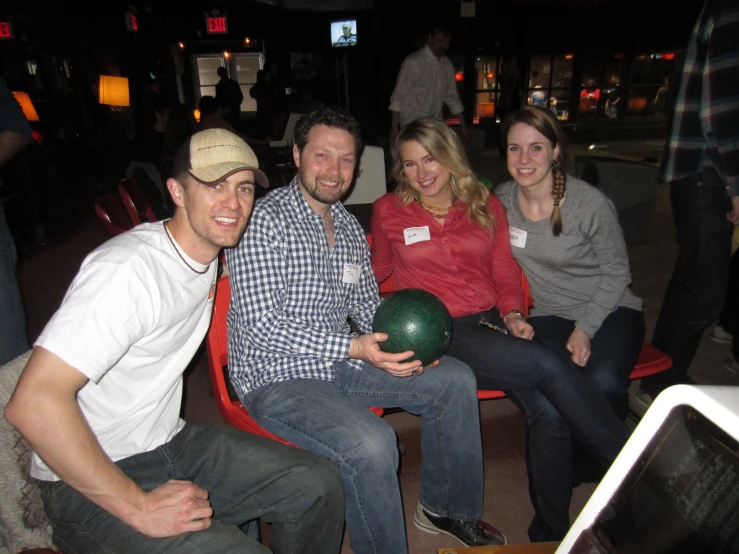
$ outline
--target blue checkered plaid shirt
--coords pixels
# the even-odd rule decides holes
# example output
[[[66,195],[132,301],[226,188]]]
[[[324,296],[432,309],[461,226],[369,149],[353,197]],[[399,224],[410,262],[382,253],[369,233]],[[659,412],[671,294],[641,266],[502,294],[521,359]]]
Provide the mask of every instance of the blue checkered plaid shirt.
[[[335,231],[334,251],[329,250],[321,217],[311,210],[294,179],[290,186],[271,192],[257,203],[243,240],[226,254],[232,290],[228,321],[230,378],[240,396],[265,384],[296,378],[310,378],[334,381],[333,362],[347,360],[352,334],[347,318],[351,318],[362,332],[370,332],[372,319],[380,301],[378,288],[370,262],[370,253],[365,234],[357,220],[339,203],[331,207]],[[359,284],[343,283],[344,267],[347,262],[361,267]],[[363,362],[351,359],[350,364],[360,370]]]
[[[739,196],[739,38],[739,2],[735,0],[708,0],[699,16],[688,44],[683,67],[679,91],[670,126],[670,135],[666,144],[661,176],[663,182],[671,182],[700,172],[709,168],[715,169],[726,186],[729,196]]]

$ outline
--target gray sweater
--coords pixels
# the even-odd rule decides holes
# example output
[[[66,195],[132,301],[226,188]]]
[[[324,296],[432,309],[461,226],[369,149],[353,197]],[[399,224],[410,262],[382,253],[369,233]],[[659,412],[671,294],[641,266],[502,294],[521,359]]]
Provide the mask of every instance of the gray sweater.
[[[521,213],[518,198],[520,187],[514,180],[498,186],[495,190],[505,207],[512,236],[512,249],[514,256],[525,272],[534,302],[533,315],[554,315],[575,321],[577,326],[589,336],[593,336],[607,316],[621,306],[642,311],[642,300],[631,293],[628,287],[631,281],[630,269],[626,247],[616,210],[609,199],[598,190],[587,183],[568,175],[565,199],[561,206],[563,230],[559,237],[553,237],[549,218],[539,221],[527,220]]]

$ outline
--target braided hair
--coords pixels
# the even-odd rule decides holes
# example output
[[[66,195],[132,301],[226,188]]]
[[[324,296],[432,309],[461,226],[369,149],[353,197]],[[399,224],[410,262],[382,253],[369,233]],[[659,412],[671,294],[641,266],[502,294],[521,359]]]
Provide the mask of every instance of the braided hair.
[[[527,106],[509,116],[503,123],[501,135],[506,142],[509,131],[515,124],[522,123],[532,127],[549,140],[553,148],[559,147],[558,153],[553,161],[551,167],[553,179],[552,195],[554,207],[550,218],[553,235],[559,237],[563,228],[560,205],[566,193],[566,175],[564,169],[564,165],[566,158],[566,137],[558,121],[552,112],[546,108]]]

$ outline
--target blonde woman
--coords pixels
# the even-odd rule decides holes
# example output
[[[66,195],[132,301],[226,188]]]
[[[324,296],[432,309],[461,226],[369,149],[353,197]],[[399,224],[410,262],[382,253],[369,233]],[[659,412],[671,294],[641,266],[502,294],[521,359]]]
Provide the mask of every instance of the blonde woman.
[[[439,296],[454,317],[453,339],[447,354],[465,362],[473,369],[480,389],[504,389],[517,405],[519,393],[536,392],[557,408],[552,414],[526,414],[528,426],[527,457],[529,468],[536,467],[536,459],[546,459],[551,455],[537,446],[543,438],[539,431],[550,417],[566,421],[605,468],[611,463],[626,441],[625,429],[608,405],[604,396],[573,366],[552,350],[533,340],[533,329],[524,316],[524,302],[520,269],[511,252],[507,219],[502,203],[480,183],[468,165],[463,146],[457,135],[442,122],[423,118],[410,124],[399,133],[393,152],[395,178],[400,182],[395,192],[383,196],[374,203],[372,217],[372,265],[378,281],[382,282],[392,274],[398,288],[421,288]],[[560,540],[569,528],[568,510],[571,491],[570,451],[561,453],[561,474],[532,476],[530,488],[536,516],[530,530],[531,540]]]

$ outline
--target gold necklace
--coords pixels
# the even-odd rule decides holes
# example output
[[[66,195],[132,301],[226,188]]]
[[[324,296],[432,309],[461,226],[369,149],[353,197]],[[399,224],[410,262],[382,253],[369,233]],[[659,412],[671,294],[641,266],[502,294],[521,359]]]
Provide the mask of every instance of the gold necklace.
[[[424,204],[420,198],[420,194],[415,194],[415,201],[433,217],[438,220],[442,220],[445,219],[451,209],[451,206],[444,208],[440,208]],[[438,213],[432,213],[434,212],[440,212]]]
[[[175,251],[180,258],[185,264],[188,268],[197,274],[201,275],[204,274],[209,270],[210,264],[203,271],[199,271],[192,267],[182,255],[177,247],[174,242],[168,230],[166,223],[164,223],[163,226],[166,234]]]

